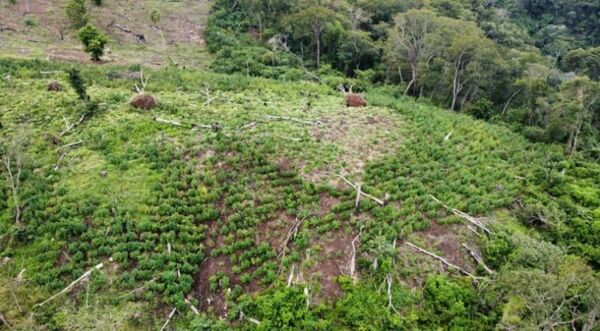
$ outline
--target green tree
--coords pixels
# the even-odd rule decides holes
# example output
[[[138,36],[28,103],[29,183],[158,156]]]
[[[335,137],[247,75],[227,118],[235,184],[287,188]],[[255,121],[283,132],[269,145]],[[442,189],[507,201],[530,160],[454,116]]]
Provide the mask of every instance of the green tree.
[[[100,31],[95,27],[89,24],[86,25],[86,26],[79,30],[78,34],[80,39],[84,46],[84,50],[88,53],[90,53],[93,61],[99,61],[101,56],[104,54],[104,48],[107,42],[108,42],[108,38]]]
[[[314,47],[314,52],[316,67],[319,68],[321,63],[322,45],[322,36],[325,29],[328,25],[338,20],[338,15],[332,10],[323,6],[315,5],[299,11],[289,16],[285,19],[292,32],[298,36],[311,36]]]
[[[591,136],[593,141],[597,138],[598,128],[593,126],[594,122],[597,121],[597,113],[600,108],[600,83],[595,82],[584,76],[575,78],[565,82],[561,85],[560,90],[557,95],[558,102],[552,106],[552,119],[554,126],[560,126],[565,131],[567,138],[567,152],[572,155],[578,151],[582,138]]]
[[[528,111],[526,122],[527,125],[542,125],[541,121],[543,120],[542,106],[544,97],[552,90],[548,82],[548,78],[550,74],[550,69],[545,65],[538,63],[532,63],[527,65],[521,77],[516,80],[514,84],[518,91],[524,91],[520,94],[526,99],[525,104]]]
[[[556,271],[548,272],[538,269],[523,269],[503,270],[483,290],[491,304],[502,309],[502,318],[498,325],[499,329],[532,330],[595,330],[600,323],[597,317],[600,304],[600,282],[597,275],[582,260],[574,258],[568,258],[556,267]]]
[[[413,86],[421,79],[421,68],[425,67],[440,53],[442,46],[432,41],[432,33],[439,18],[433,12],[426,10],[409,10],[408,12],[400,14],[395,17],[395,25],[390,33],[388,50],[393,53],[388,57],[392,59],[396,58],[400,62],[404,62],[409,65],[411,74],[410,79],[405,89],[405,94],[408,94]],[[398,71],[403,82],[402,72]]]
[[[82,76],[81,75],[80,71],[74,68],[68,69],[69,81],[70,84],[77,94],[80,100],[84,101],[88,100],[87,90],[85,82]]]
[[[600,80],[600,47],[593,47],[595,48],[583,49],[579,48],[568,52],[564,59],[565,70],[573,70],[582,75],[586,75],[592,79],[597,81]]]
[[[82,27],[87,24],[88,20],[87,10],[85,4],[85,0],[70,0],[66,7],[66,13],[68,18],[71,22],[74,27],[78,29]]]
[[[490,40],[484,36],[480,29],[473,23],[450,19],[443,19],[444,24],[437,31],[441,33],[440,38],[445,38],[450,39],[450,43],[441,54],[451,79],[451,99],[450,110],[454,110],[458,107],[459,98],[462,93],[463,99],[460,105],[460,109],[468,99],[474,99],[477,93],[479,86],[490,78],[489,74],[493,72],[493,69],[498,61],[499,57],[497,53],[495,44]]]

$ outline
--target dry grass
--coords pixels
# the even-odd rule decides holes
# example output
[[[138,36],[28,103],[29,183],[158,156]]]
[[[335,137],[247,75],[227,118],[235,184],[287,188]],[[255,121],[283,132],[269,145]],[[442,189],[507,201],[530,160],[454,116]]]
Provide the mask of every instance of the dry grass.
[[[189,67],[200,67],[207,63],[208,57],[204,47],[203,32],[210,7],[210,0],[196,1],[188,0],[172,2],[167,2],[160,0],[122,0],[118,1],[106,1],[102,8],[87,3],[92,23],[102,29],[111,39],[103,62],[122,64],[144,63],[148,65],[161,66],[168,64],[176,64]],[[11,29],[0,33],[0,42],[3,46],[0,55],[50,59],[90,63],[88,55],[84,53],[76,35],[76,31],[71,28],[65,28],[69,23],[66,17],[64,7],[68,0],[30,0],[28,7],[26,1],[19,1],[14,6],[5,1],[0,3],[0,26]],[[127,33],[117,28],[115,24],[125,27],[135,33],[144,35],[147,43],[140,43],[134,33]],[[160,13],[161,19],[157,24],[151,23],[150,14],[154,9]],[[35,26],[26,25],[26,20],[35,22]]]

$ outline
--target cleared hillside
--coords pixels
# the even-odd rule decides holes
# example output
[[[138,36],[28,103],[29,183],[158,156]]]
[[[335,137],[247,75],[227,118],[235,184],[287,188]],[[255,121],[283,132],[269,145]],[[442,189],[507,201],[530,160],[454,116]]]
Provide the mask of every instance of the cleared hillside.
[[[599,166],[564,158],[561,147],[533,144],[511,130],[400,97],[396,89],[373,89],[367,96],[371,107],[346,108],[340,91],[322,84],[285,82],[180,69],[144,70],[150,79],[145,89],[159,100],[159,107],[144,112],[130,107],[137,72],[117,66],[81,66],[91,100],[84,105],[69,86],[65,64],[4,60],[0,61],[0,117],[3,143],[20,140],[23,169],[19,223],[15,222],[14,201],[8,185],[0,186],[0,256],[0,313],[16,328],[99,329],[158,329],[169,320],[169,327],[200,329],[337,329],[446,328],[481,330],[499,325],[522,327],[549,320],[556,324],[575,316],[584,324],[597,306],[595,272],[584,262],[598,263],[597,241]],[[567,298],[557,314],[550,310],[531,316],[526,308],[535,305],[536,295],[550,295],[554,301]],[[52,297],[89,270],[91,275],[56,297]],[[57,79],[65,91],[47,92],[48,82]],[[490,273],[472,257],[481,256]],[[363,194],[356,208],[358,184]],[[90,269],[102,263],[101,270]]]
[[[184,66],[201,66],[206,64],[207,57],[203,35],[210,8],[210,0],[199,0],[169,1],[157,0],[147,1],[126,0],[122,1],[104,1],[100,7],[88,1],[86,6],[91,23],[98,27],[109,36],[110,40],[104,61],[109,63],[130,64],[142,63],[153,66],[176,64]],[[0,2],[0,42],[2,55],[43,59],[83,62],[89,62],[89,56],[84,52],[75,30],[66,16],[66,0],[53,0],[49,1],[33,0],[18,0],[15,5],[5,1]],[[151,17],[153,12],[158,13],[158,22],[153,22]]]

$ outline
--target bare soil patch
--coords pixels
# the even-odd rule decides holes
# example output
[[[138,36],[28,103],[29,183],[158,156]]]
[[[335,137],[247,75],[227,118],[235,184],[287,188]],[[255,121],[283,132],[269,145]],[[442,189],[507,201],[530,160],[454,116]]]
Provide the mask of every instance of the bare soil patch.
[[[340,297],[343,293],[337,281],[338,277],[342,275],[342,272],[348,272],[348,268],[352,254],[352,248],[351,243],[356,234],[352,232],[346,232],[342,230],[337,230],[318,237],[313,241],[313,247],[319,247],[318,255],[307,257],[315,260],[312,266],[303,271],[310,282],[318,287],[318,291],[312,290],[313,301],[317,303]]]
[[[422,232],[415,233],[409,236],[408,240],[424,249],[436,254],[451,263],[475,275],[477,266],[469,254],[462,246],[463,242],[476,251],[480,251],[473,234],[464,225],[458,224],[440,224],[434,220],[429,228]],[[420,287],[429,273],[434,272],[442,272],[451,271],[449,267],[440,261],[434,258],[417,251],[405,244],[399,246],[401,264],[404,270],[411,270],[412,275],[408,275],[404,279],[407,284],[416,287]],[[456,269],[452,269],[451,273],[457,273]]]
[[[319,206],[320,206],[318,215],[319,214],[321,216],[326,215],[332,208],[333,207],[340,203],[340,199],[335,197],[333,197],[325,193],[321,193],[320,195]]]
[[[283,212],[281,212],[278,216],[266,222],[258,223],[257,230],[258,228],[257,235],[255,241],[257,245],[263,242],[268,242],[273,249],[276,250],[280,247],[284,240],[288,230],[294,224],[295,220],[294,218]]]

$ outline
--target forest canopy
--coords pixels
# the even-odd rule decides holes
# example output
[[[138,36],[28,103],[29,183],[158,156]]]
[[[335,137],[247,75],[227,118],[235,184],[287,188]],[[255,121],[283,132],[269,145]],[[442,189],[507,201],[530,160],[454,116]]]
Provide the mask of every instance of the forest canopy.
[[[590,99],[578,108],[567,111],[561,108],[560,99],[566,85],[584,85],[583,90],[597,90],[600,66],[600,54],[597,47],[600,40],[600,2],[577,0],[476,1],[423,0],[401,1],[382,0],[372,1],[351,0],[339,1],[220,0],[215,3],[207,32],[209,50],[219,54],[212,67],[217,71],[275,78],[321,80],[334,86],[341,83],[354,84],[358,90],[373,85],[389,84],[400,86],[407,95],[428,99],[451,110],[467,112],[480,119],[507,122],[534,141],[563,143],[569,153],[580,153],[595,159],[599,158],[600,102],[597,98]],[[564,120],[576,123],[565,127],[558,124]],[[345,75],[351,82],[334,78]],[[582,118],[586,118],[585,125],[577,125]],[[578,136],[576,143],[570,138],[574,133]],[[580,83],[567,83],[572,80]]]

